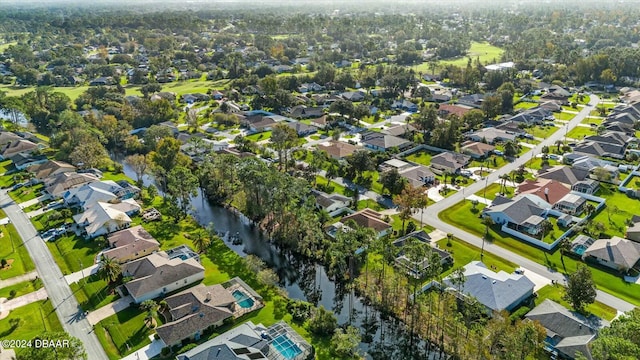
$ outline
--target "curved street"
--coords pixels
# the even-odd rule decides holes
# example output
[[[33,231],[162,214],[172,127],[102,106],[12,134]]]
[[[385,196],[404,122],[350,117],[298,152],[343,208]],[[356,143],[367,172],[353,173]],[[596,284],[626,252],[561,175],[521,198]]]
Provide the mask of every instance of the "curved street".
[[[483,242],[481,238],[442,221],[438,218],[438,214],[442,211],[465,199],[465,195],[470,196],[481,190],[486,186],[499,180],[500,176],[510,173],[537,155],[541,153],[544,146],[554,146],[556,141],[561,140],[570,131],[581,123],[596,107],[600,99],[594,95],[590,95],[591,101],[577,115],[558,130],[535,147],[531,151],[489,174],[485,179],[474,183],[464,189],[414,214],[413,218],[417,220],[423,219],[423,222],[447,233],[451,233],[456,237],[468,243],[481,248]],[[485,242],[484,249],[488,252],[508,260],[551,280],[565,282],[565,275],[556,271],[489,242]],[[598,290],[597,300],[621,311],[628,311],[634,308],[634,305],[605,292]],[[532,246],[531,251],[543,251]]]

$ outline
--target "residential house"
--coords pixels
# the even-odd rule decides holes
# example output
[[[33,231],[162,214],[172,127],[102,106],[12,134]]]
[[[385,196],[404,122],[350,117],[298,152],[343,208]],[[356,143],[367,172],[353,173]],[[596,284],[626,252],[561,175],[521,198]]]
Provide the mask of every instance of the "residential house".
[[[383,237],[392,232],[392,226],[383,220],[383,215],[369,208],[366,208],[355,213],[343,217],[339,223],[334,224],[336,230],[344,227],[343,231],[348,231],[346,225],[349,221],[353,221],[357,225],[361,227],[367,227],[373,229],[376,233],[378,238]],[[333,234],[335,234],[334,230]]]
[[[461,169],[468,165],[470,161],[471,157],[467,155],[451,152],[443,152],[439,154],[432,157],[430,167],[437,173],[442,173],[447,172],[451,174],[459,173]]]
[[[420,164],[417,164],[404,168],[398,172],[403,178],[407,179],[412,186],[417,188],[434,183],[436,177],[435,173],[425,166]]]
[[[296,132],[299,137],[304,137],[315,133],[319,130],[316,127],[299,122],[295,121],[296,122],[285,122],[284,124],[289,127],[296,131]]]
[[[453,259],[450,254],[446,251],[436,248],[430,246],[431,239],[425,231],[419,230],[406,235],[394,241],[393,245],[401,249],[400,250],[396,257],[395,262],[396,266],[405,271],[410,275],[420,280],[425,275],[425,271],[429,268],[431,259],[431,254],[436,253],[439,257],[441,266],[446,266],[453,263]],[[403,249],[406,244],[411,241],[415,241],[424,243],[428,252],[425,257],[416,261],[409,258],[405,253]]]
[[[487,313],[491,314],[496,311],[512,311],[526,300],[533,296],[534,284],[529,278],[522,274],[509,274],[503,271],[495,272],[487,268],[486,265],[479,261],[473,261],[464,266],[464,273],[465,281],[461,284],[457,284],[451,275],[444,279],[444,284],[448,286],[450,290],[456,291],[459,295],[475,297],[486,309]]]
[[[391,107],[392,109],[401,110],[414,113],[418,111],[418,106],[412,102],[405,99],[406,100],[397,100],[392,103]]]
[[[95,175],[88,173],[64,172],[45,178],[44,183],[46,192],[54,198],[58,198],[63,196],[63,194],[70,190],[88,183],[98,182],[100,179]]]
[[[478,93],[476,94],[465,95],[460,97],[459,96],[457,103],[463,105],[468,106],[474,108],[479,108],[481,107],[484,100],[484,95]]]
[[[499,224],[532,235],[538,235],[542,229],[541,224],[544,218],[542,217],[546,209],[550,209],[551,205],[538,196],[530,194],[516,195],[513,199],[507,199],[499,196],[491,204],[483,210],[483,216],[489,216],[495,224]]]
[[[313,351],[312,346],[306,341],[293,329],[282,320],[268,328],[261,324],[255,325],[250,320],[240,325],[177,356],[177,360],[261,360],[274,359],[303,360],[308,358]]]
[[[577,353],[579,352],[588,359],[592,360],[589,345],[598,335],[598,327],[604,326],[606,322],[594,316],[588,319],[579,313],[570,311],[563,306],[549,299],[546,299],[524,316],[526,319],[537,322],[546,329],[545,349],[558,357],[571,359],[575,358]]]
[[[621,272],[625,272],[635,267],[640,259],[640,243],[615,236],[610,239],[600,239],[596,241],[584,251],[583,259],[593,261],[599,264]]]
[[[1,131],[0,134],[0,149],[5,149],[9,144],[22,140],[22,137],[12,132],[5,131]]]
[[[165,298],[166,308],[163,313],[166,323],[156,328],[156,332],[162,341],[168,346],[181,345],[183,341],[188,339],[199,340],[206,330],[221,326],[225,320],[233,317],[236,301],[233,295],[221,285],[207,286],[200,284]]]
[[[322,107],[308,107],[304,105],[299,105],[291,108],[289,113],[291,118],[298,119],[317,118],[324,115],[324,111]]]
[[[543,101],[557,101],[563,103],[568,103],[568,99],[571,95],[571,93],[559,86],[554,85],[549,87],[546,92],[539,98]]]
[[[189,258],[185,260],[178,257],[170,260],[164,252],[156,252],[142,258],[126,263],[121,266],[123,276],[133,278],[123,285],[129,295],[131,295],[135,303],[139,304],[146,300],[153,299],[167,294],[174,291],[188,286],[204,278],[204,268],[195,258]]]
[[[133,227],[115,232],[108,237],[108,241],[110,249],[103,252],[101,255],[114,260],[119,263],[123,263],[141,258],[159,250],[160,246],[159,242],[152,237],[142,226],[138,225]]]
[[[356,91],[354,92],[344,92],[339,95],[344,99],[347,100],[354,102],[358,102],[363,101],[366,94],[362,91]]]
[[[527,179],[518,185],[516,193],[519,194],[532,194],[540,198],[551,205],[555,204],[571,192],[569,186],[554,180],[546,179],[539,179],[531,180]]]
[[[91,206],[97,202],[110,202],[119,198],[115,193],[119,191],[121,188],[117,183],[111,180],[106,180],[104,181],[98,181],[85,184],[66,191],[62,196],[66,204],[70,206],[79,206],[86,210],[87,207]]]
[[[388,150],[392,148],[396,148],[401,151],[411,146],[412,142],[409,141],[396,136],[388,135],[376,132],[370,131],[365,132],[361,133],[361,142],[368,148],[377,151],[384,151]]]
[[[1,153],[0,160],[4,160],[8,159],[17,154],[30,154],[40,149],[39,145],[27,140],[22,139],[14,141],[9,143],[4,147],[2,148]]]
[[[541,179],[547,179],[554,180],[561,183],[571,186],[581,181],[588,179],[589,172],[579,168],[560,165],[548,168],[544,168],[538,171],[537,177]]]
[[[413,125],[409,124],[396,124],[398,125],[393,125],[381,131],[382,134],[390,135],[405,138],[411,138],[411,135],[415,133],[417,130]]]
[[[381,172],[388,171],[394,169],[400,172],[402,170],[413,166],[413,165],[409,163],[399,159],[392,158],[392,159],[386,161],[379,165],[379,169]]]
[[[329,123],[328,119],[326,115],[324,115],[317,118],[311,119],[311,125],[316,127],[320,129],[325,129]]]
[[[640,243],[640,221],[635,221],[637,222],[633,222],[633,224],[627,227],[627,230],[625,236],[628,239]]]
[[[101,235],[105,235],[125,228],[129,227],[132,221],[130,216],[140,211],[141,207],[134,199],[128,199],[117,203],[97,202],[86,208],[84,212],[73,216],[74,220],[78,226],[83,228],[87,238],[91,239]]]
[[[569,193],[553,204],[553,208],[558,210],[566,214],[578,216],[584,211],[584,208],[587,203],[587,199],[579,195],[573,193]]]
[[[552,112],[546,108],[540,107],[535,107],[537,108],[528,109],[521,112],[507,119],[511,121],[528,126],[545,123],[543,122],[547,121],[551,121],[555,120]]]
[[[576,183],[572,185],[571,189],[574,191],[585,194],[591,195],[595,194],[595,193],[599,187],[599,182],[593,179],[587,179],[585,180],[576,182]]]
[[[468,141],[463,143],[461,149],[460,149],[462,153],[470,156],[475,159],[483,159],[489,157],[495,149],[495,146],[488,144],[480,142],[474,141]]]
[[[241,124],[247,128],[251,132],[257,133],[260,132],[272,130],[273,126],[275,126],[276,122],[272,117],[258,114],[259,115],[253,115],[247,116],[241,120]]]
[[[312,83],[305,83],[301,84],[298,88],[299,93],[313,92],[322,91],[326,88],[314,82]]]
[[[622,145],[612,142],[592,141],[585,139],[585,141],[580,142],[573,148],[573,152],[578,154],[591,155],[597,157],[608,157],[616,159],[624,159],[626,151],[626,144]]]
[[[35,179],[42,181],[46,178],[52,176],[62,173],[74,172],[76,169],[75,167],[65,162],[57,161],[47,161],[47,162],[40,164],[28,167],[27,170],[33,174]]]
[[[522,124],[515,121],[505,120],[507,121],[499,121],[494,127],[499,130],[502,130],[509,134],[515,134],[516,136],[520,135],[521,136],[526,134],[525,130],[522,129]]]
[[[113,85],[114,83],[114,79],[111,77],[99,77],[89,82],[89,86],[104,86]]]
[[[313,193],[316,199],[316,207],[327,212],[332,216],[338,215],[348,209],[351,204],[351,198],[336,193],[332,194],[328,194],[321,191],[313,190]]]
[[[29,167],[38,165],[43,164],[48,161],[47,155],[37,155],[21,153],[16,153],[18,154],[13,155],[9,158],[12,162],[14,166],[17,170],[23,170]]]
[[[484,142],[489,144],[493,144],[497,142],[515,141],[516,135],[503,130],[491,127],[487,127],[470,133],[466,135],[467,139],[478,142]]]
[[[450,104],[441,104],[438,109],[438,115],[441,117],[446,117],[450,115],[455,115],[461,118],[468,112],[474,108],[472,107],[462,105]]]
[[[342,159],[351,155],[356,151],[362,149],[361,147],[344,142],[332,140],[328,142],[317,145],[317,148],[322,151],[325,151],[331,157],[338,160]]]

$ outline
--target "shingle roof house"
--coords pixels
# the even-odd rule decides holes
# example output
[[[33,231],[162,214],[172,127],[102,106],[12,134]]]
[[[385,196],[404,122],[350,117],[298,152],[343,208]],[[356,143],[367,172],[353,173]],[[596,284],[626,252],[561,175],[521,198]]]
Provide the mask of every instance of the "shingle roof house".
[[[190,258],[183,260],[179,257],[171,259],[162,251],[122,265],[122,275],[128,277],[133,277],[133,280],[127,282],[123,285],[137,304],[149,299],[153,299],[191,284],[204,278],[204,268],[195,258]]]
[[[470,160],[470,156],[462,154],[449,152],[443,152],[439,154],[432,157],[431,162],[431,168],[442,172],[446,171],[451,173],[455,173],[459,172],[462,168],[468,164]]]
[[[83,185],[89,183],[99,181],[99,178],[92,174],[84,173],[66,172],[47,177],[44,182],[46,191],[53,197],[56,198],[62,196],[66,191]]]
[[[200,284],[164,299],[167,305],[167,309],[163,314],[168,322],[156,328],[157,335],[169,346],[180,344],[182,340],[189,338],[198,339],[206,329],[221,326],[224,320],[233,316],[235,299],[229,291],[220,285],[207,286]]]
[[[376,233],[379,239],[392,231],[392,226],[386,222],[382,220],[382,214],[379,213],[369,208],[366,208],[355,213],[343,217],[340,222],[332,225],[328,230],[329,233],[332,237],[336,231],[348,231],[346,225],[349,221],[353,221],[357,226],[372,228]]]
[[[338,141],[331,141],[326,143],[318,144],[317,147],[319,150],[327,152],[328,155],[335,159],[341,159],[348,156],[352,155],[355,151],[361,149],[361,147],[347,143]]]
[[[485,141],[490,144],[497,142],[506,141],[512,141],[516,139],[516,135],[510,133],[504,130],[499,129],[491,127],[487,127],[489,128],[484,128],[471,133],[466,136],[469,139],[479,142]]]
[[[87,207],[84,212],[73,216],[75,222],[81,227],[83,227],[87,237],[92,238],[126,228],[130,225],[132,221],[129,215],[132,215],[141,209],[140,205],[133,199],[128,199],[117,203],[97,202]]]
[[[606,324],[606,321],[593,317],[588,319],[577,313],[570,311],[561,305],[551,300],[547,299],[541,303],[525,315],[526,319],[539,322],[546,330],[547,336],[544,343],[563,357],[572,358],[576,357],[576,352],[580,352],[589,359],[592,359],[588,344],[597,337],[598,328]]]
[[[30,153],[34,151],[39,148],[37,144],[27,140],[22,139],[14,141],[9,143],[3,148],[1,153],[2,159],[7,159],[16,154],[21,153]]]
[[[597,240],[584,251],[583,259],[591,259],[602,265],[619,271],[624,272],[634,267],[640,259],[640,244],[630,240],[615,236],[610,239],[601,239]]]
[[[155,251],[159,250],[160,245],[142,226],[138,225],[127,229],[116,232],[110,235],[108,239],[109,245],[111,249],[104,251],[102,255],[122,263],[140,258],[146,256]]]
[[[540,229],[539,226],[542,219],[541,217],[546,209],[551,208],[551,205],[535,195],[529,194],[517,195],[512,199],[506,199],[498,196],[491,205],[483,210],[484,216],[490,216],[495,224],[510,225],[517,228],[522,228],[526,231],[534,235],[538,233]]]
[[[464,271],[465,281],[460,287],[460,292],[465,295],[473,296],[482,304],[484,305],[489,312],[506,310],[509,311],[514,309],[525,300],[533,295],[534,283],[524,275],[520,274],[508,274],[503,271],[497,273],[490,270],[480,261],[474,261],[464,266]],[[444,283],[452,289],[457,290],[459,285],[453,283],[451,276],[444,279]]]
[[[542,179],[530,180],[528,179],[518,185],[517,192],[519,194],[533,194],[552,205],[556,203],[571,191],[569,186],[553,180],[547,179]]]
[[[76,170],[75,167],[65,162],[57,161],[49,161],[42,164],[32,166],[28,168],[28,171],[34,174],[35,178],[39,180],[43,180],[50,176],[56,175],[60,173],[72,172]]]
[[[572,186],[580,181],[582,181],[588,178],[589,173],[588,171],[575,168],[567,166],[558,166],[554,167],[542,169],[538,172],[537,177],[543,179],[547,179],[554,180],[567,185]]]
[[[361,135],[361,142],[368,148],[378,151],[385,151],[391,148],[395,147],[401,150],[411,146],[411,142],[402,138],[396,136],[388,135],[376,132],[371,131],[367,132],[363,132]]]

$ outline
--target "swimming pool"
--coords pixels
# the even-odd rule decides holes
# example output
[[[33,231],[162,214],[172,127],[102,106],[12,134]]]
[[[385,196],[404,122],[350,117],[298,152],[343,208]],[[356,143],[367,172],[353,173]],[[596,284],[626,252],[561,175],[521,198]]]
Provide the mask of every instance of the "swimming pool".
[[[302,353],[302,350],[295,344],[284,334],[278,336],[273,340],[271,344],[279,353],[283,355],[285,359],[290,360],[295,359],[298,355]]]
[[[583,245],[580,244],[575,246],[573,251],[577,254],[581,256],[583,255],[587,247]]]
[[[254,300],[246,295],[245,293],[239,290],[235,290],[232,294],[239,306],[243,308],[249,308],[253,307],[254,303]]]

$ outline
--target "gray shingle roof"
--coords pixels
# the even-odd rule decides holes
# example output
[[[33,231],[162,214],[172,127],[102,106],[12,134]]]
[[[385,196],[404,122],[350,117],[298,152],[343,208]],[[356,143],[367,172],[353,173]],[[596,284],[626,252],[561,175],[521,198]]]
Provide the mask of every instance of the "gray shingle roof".
[[[515,223],[523,223],[533,215],[539,216],[543,213],[544,209],[531,200],[530,196],[536,196],[534,195],[520,195],[508,202],[502,203],[498,205],[493,205],[486,209],[487,212],[502,212],[507,216]],[[539,202],[543,202],[541,198]]]
[[[585,250],[584,255],[587,256],[592,256],[620,266],[630,270],[640,259],[640,244],[629,240],[615,236],[610,239],[600,239],[594,242],[590,247]]]

